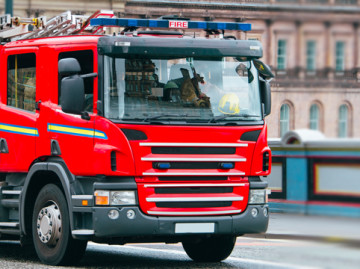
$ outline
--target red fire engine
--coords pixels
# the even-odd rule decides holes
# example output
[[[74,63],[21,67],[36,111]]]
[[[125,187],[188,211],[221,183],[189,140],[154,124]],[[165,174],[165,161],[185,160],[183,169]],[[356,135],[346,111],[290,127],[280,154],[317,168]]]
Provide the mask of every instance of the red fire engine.
[[[67,264],[79,260],[85,251],[88,241],[113,244],[123,244],[135,242],[181,242],[187,254],[195,261],[217,262],[231,255],[237,235],[265,232],[268,224],[267,183],[260,178],[270,173],[271,153],[267,143],[267,127],[264,119],[270,112],[270,90],[269,81],[273,76],[269,68],[257,59],[262,58],[262,47],[258,41],[237,40],[233,37],[224,35],[225,30],[250,30],[250,25],[240,23],[196,22],[181,18],[165,17],[156,20],[115,18],[111,12],[98,12],[89,18],[73,15],[67,12],[48,21],[44,18],[25,19],[0,16],[0,231],[1,239],[19,239],[24,244],[32,242],[41,261],[51,265]],[[210,38],[196,38],[183,35],[184,29],[204,29]],[[120,34],[102,35],[105,27],[116,27],[124,29]],[[151,30],[170,27],[171,31]],[[219,38],[212,38],[212,34],[219,34]]]

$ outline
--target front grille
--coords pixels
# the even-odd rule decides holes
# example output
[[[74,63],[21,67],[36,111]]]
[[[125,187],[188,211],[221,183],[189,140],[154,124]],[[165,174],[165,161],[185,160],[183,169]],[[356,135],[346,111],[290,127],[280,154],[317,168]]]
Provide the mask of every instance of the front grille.
[[[228,215],[238,214],[246,209],[249,191],[249,184],[246,178],[242,177],[248,172],[243,170],[246,166],[249,144],[240,142],[222,143],[166,142],[153,142],[139,142],[142,152],[141,161],[143,161],[142,176],[138,181],[139,204],[142,211],[146,214],[156,216],[195,216]]]
[[[194,155],[203,154],[235,154],[237,148],[233,147],[152,147],[151,149],[151,153],[154,154],[190,154]]]

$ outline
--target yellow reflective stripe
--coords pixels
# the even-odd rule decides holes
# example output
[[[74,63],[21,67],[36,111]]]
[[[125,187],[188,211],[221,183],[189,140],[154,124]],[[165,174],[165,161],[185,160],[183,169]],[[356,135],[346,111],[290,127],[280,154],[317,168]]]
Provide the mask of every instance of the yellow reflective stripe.
[[[94,134],[95,132],[95,137],[107,138],[106,137],[104,133],[95,131]]]
[[[38,133],[37,129],[33,129],[14,126],[12,126],[0,124],[0,130],[8,131],[18,133],[20,133],[32,135],[38,135]]]
[[[86,130],[82,129],[67,127],[63,126],[51,125],[50,125],[48,126],[49,130],[50,130],[62,132],[69,133],[85,135],[90,136],[94,136],[94,131],[90,130]]]
[[[94,137],[98,138],[107,139],[107,138],[106,134],[100,131],[88,129],[79,128],[71,127],[60,125],[56,125],[48,124],[48,131],[52,131],[61,133],[73,135],[77,135],[89,137]]]

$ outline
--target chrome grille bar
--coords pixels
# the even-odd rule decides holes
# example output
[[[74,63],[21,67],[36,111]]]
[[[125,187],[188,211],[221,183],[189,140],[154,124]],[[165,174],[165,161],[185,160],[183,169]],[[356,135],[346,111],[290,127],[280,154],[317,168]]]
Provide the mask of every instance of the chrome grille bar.
[[[242,196],[238,196],[236,197],[162,197],[150,198],[146,198],[146,201],[149,202],[210,202],[215,201],[213,202],[224,201],[242,201],[244,198]]]
[[[166,143],[148,142],[140,142],[139,145],[142,146],[164,147],[247,147],[248,145],[249,144],[243,143],[197,143]]]
[[[169,211],[148,211],[147,213],[151,215],[177,215],[181,216],[192,215],[210,215],[229,214],[234,214],[241,213],[241,210],[226,210],[224,211],[188,211],[184,212],[184,211],[179,212]]]
[[[145,188],[149,188],[168,187],[168,188],[175,187],[241,187],[246,185],[243,183],[210,183],[206,184],[206,183],[199,184],[195,183],[197,184],[154,184],[144,185]]]
[[[143,175],[146,176],[241,176],[245,175],[245,172],[213,172],[209,173],[203,172],[199,173],[189,172],[143,172]]]
[[[182,162],[246,162],[246,158],[177,158],[157,157],[142,157],[141,160],[144,161],[155,161],[162,162],[162,161],[169,162],[173,162],[171,161],[177,162],[175,161]]]

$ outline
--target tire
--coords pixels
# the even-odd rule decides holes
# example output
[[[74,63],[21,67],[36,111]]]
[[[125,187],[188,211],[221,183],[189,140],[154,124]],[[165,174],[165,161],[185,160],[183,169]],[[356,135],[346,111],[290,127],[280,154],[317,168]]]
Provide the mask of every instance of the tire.
[[[235,244],[236,238],[235,236],[223,236],[221,237],[199,238],[192,240],[182,242],[183,247],[188,256],[193,260],[197,262],[219,262],[227,258],[231,253],[233,249]]]
[[[43,263],[50,265],[68,265],[76,263],[81,259],[85,252],[88,241],[76,240],[72,238],[71,233],[68,208],[66,200],[63,193],[59,187],[53,184],[48,184],[41,189],[36,199],[32,217],[32,236],[35,249],[38,256]]]

